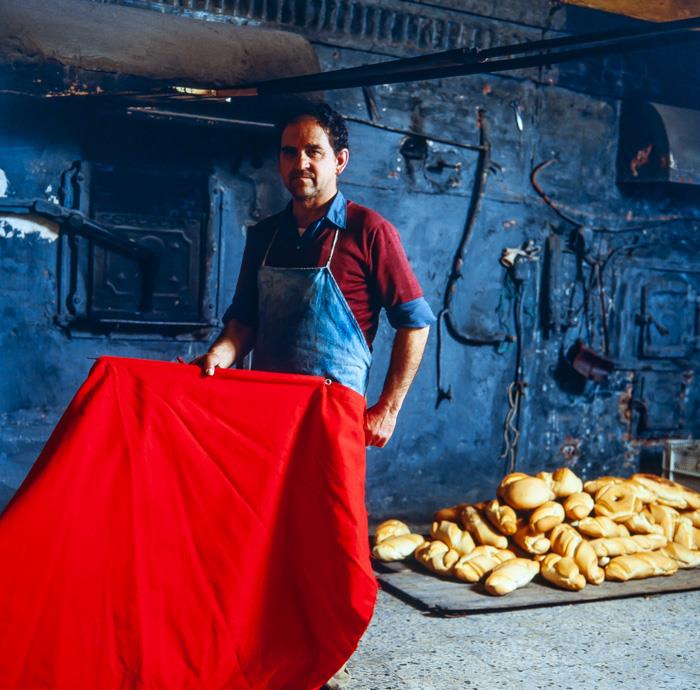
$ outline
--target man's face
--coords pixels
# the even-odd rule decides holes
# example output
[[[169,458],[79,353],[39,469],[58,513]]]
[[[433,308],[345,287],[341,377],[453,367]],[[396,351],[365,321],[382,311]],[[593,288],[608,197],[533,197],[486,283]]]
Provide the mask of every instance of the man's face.
[[[303,117],[287,125],[282,134],[279,161],[279,168],[283,183],[296,201],[312,201],[317,198],[324,202],[337,192],[337,177],[347,164],[348,150],[343,148],[336,156],[325,131],[313,117]]]

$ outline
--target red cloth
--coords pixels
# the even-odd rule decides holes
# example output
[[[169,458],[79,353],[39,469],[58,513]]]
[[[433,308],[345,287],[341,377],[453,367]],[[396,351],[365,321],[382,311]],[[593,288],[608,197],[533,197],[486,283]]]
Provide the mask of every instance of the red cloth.
[[[352,390],[317,377],[228,370],[204,379],[196,366],[102,357],[66,411],[28,477],[0,519],[0,688],[16,690],[306,690],[323,684],[352,653],[372,614],[377,584],[370,569],[364,494],[363,398]]]

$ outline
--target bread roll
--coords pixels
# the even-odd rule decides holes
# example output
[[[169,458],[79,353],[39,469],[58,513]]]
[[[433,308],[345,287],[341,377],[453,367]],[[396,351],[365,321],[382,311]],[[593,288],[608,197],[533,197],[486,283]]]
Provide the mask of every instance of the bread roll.
[[[459,523],[462,512],[468,503],[461,503],[454,506],[442,508],[435,512],[433,517],[434,521],[440,522],[444,520],[456,523]]]
[[[575,562],[572,558],[565,557],[552,553],[548,553],[541,562],[540,574],[548,581],[557,586],[568,590],[579,591],[585,587],[586,581]]]
[[[633,479],[629,479],[624,482],[624,484],[630,487],[640,501],[644,504],[653,503],[656,499],[656,495],[641,483],[640,483]]]
[[[694,548],[700,550],[700,529],[696,528],[693,528],[693,530]]]
[[[632,533],[641,534],[659,534],[663,535],[664,531],[662,527],[656,524],[650,519],[650,515],[646,513],[637,513],[623,523],[626,528]]]
[[[460,558],[459,554],[440,541],[432,541],[423,543],[417,547],[414,553],[416,560],[430,570],[441,575],[451,575],[455,564]]]
[[[588,493],[582,492],[578,492],[572,494],[565,499],[563,505],[567,519],[572,520],[580,520],[588,516],[594,508],[594,500]]]
[[[406,524],[396,519],[390,519],[381,523],[375,530],[375,544],[379,544],[389,538],[396,536],[410,534],[410,529]]]
[[[579,520],[575,526],[580,533],[588,537],[595,538],[624,537],[629,536],[629,532],[624,525],[613,522],[609,517],[602,516],[596,517],[589,517]]]
[[[564,507],[560,503],[553,501],[548,501],[532,511],[529,520],[529,524],[533,532],[537,532],[541,533],[550,531],[554,527],[564,521],[565,515]]]
[[[668,541],[673,541],[675,530],[679,517],[679,513],[673,508],[665,505],[655,504],[650,504],[642,513],[655,523],[661,526],[664,535]]]
[[[666,538],[662,535],[650,534],[652,535],[635,535],[627,537],[602,538],[591,540],[590,545],[599,559],[606,556],[613,557],[621,555],[632,554],[643,551],[652,551],[661,548],[667,544]]]
[[[690,549],[694,548],[694,535],[692,522],[687,518],[679,516],[674,533],[673,539],[672,541],[683,546],[684,547]]]
[[[656,495],[656,502],[660,504],[679,509],[684,509],[688,507],[688,501],[686,497],[686,488],[677,483],[662,477],[656,475],[641,473],[632,475],[631,479],[647,488]]]
[[[611,476],[605,476],[585,482],[582,489],[589,494],[594,495],[603,487],[610,484],[625,482],[624,478]]]
[[[499,496],[515,510],[530,510],[538,507],[547,501],[554,499],[554,493],[542,479],[518,473],[514,473],[505,477],[499,486]]]
[[[484,513],[493,526],[504,535],[511,535],[517,530],[517,517],[515,512],[509,505],[500,504],[497,499],[493,499],[485,504]]]
[[[582,491],[583,487],[582,481],[573,471],[565,467],[556,469],[553,473],[543,472],[539,472],[536,476],[544,481],[554,493],[556,498],[564,498]]]
[[[616,522],[622,522],[630,518],[642,509],[642,504],[633,491],[625,482],[621,483],[610,484],[599,489],[595,496],[594,513],[599,516],[601,515],[607,517]]]
[[[431,532],[433,539],[441,541],[451,548],[458,552],[460,556],[470,553],[476,547],[470,533],[462,529],[455,523],[443,520],[439,522],[433,522]]]
[[[506,561],[496,566],[487,578],[485,584],[486,591],[493,595],[502,596],[528,584],[535,576],[539,571],[541,565],[537,562],[532,560],[521,558],[515,558]]]
[[[680,516],[690,519],[694,527],[700,528],[700,510],[696,510],[683,513]]]
[[[605,576],[607,580],[624,581],[662,575],[671,575],[678,570],[678,562],[659,552],[647,552],[620,556],[613,558],[605,568]]]
[[[512,536],[513,541],[525,551],[530,554],[543,554],[550,550],[550,541],[543,533],[535,531],[531,528],[529,524],[525,523]]]
[[[691,568],[700,567],[700,551],[687,548],[679,543],[671,542],[660,551],[677,562],[680,568]]]
[[[486,522],[483,519],[480,512],[474,506],[466,506],[462,514],[462,521],[466,530],[468,530],[479,544],[495,546],[499,549],[506,549],[508,546],[508,538],[497,532]]]
[[[600,584],[604,579],[604,571],[599,567],[596,554],[590,544],[582,538],[580,534],[572,527],[566,523],[562,523],[554,528],[549,536],[551,543],[551,550],[561,556],[572,557],[588,582],[592,584]]]
[[[700,509],[700,492],[691,489],[687,487],[684,487],[684,496],[686,499],[689,509],[697,510]]]
[[[476,546],[471,553],[460,558],[454,567],[454,574],[457,578],[466,582],[475,583],[481,580],[481,578],[502,562],[515,558],[515,554],[508,550],[500,550],[495,547],[486,545]]]
[[[385,562],[402,560],[413,554],[416,548],[424,543],[425,539],[421,535],[415,534],[403,534],[396,536],[387,538],[374,546],[372,553],[375,558]]]

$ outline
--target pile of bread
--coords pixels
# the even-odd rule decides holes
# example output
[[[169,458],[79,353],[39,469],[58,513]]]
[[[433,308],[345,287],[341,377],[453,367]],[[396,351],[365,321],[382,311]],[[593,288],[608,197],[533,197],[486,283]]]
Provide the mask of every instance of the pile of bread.
[[[606,580],[623,581],[661,575],[672,575],[680,568],[700,567],[700,493],[662,477],[648,474],[635,474],[628,478],[604,477],[584,483],[567,467],[550,472],[541,472],[534,476],[517,472],[507,475],[499,485],[496,499],[478,504],[461,504],[439,510],[435,513],[429,540],[414,533],[400,520],[386,520],[376,529],[373,556],[382,561],[401,560],[413,555],[417,561],[434,573],[472,583],[483,581],[486,591],[494,595],[503,595],[528,584],[538,574],[560,588],[577,591],[589,584],[597,585]]]

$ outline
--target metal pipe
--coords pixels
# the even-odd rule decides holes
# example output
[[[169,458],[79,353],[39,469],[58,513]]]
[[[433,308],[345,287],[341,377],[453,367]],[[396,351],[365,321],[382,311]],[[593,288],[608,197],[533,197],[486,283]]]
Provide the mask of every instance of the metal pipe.
[[[323,73],[279,79],[215,90],[218,97],[231,97],[245,95],[268,95],[348,88],[494,72],[541,66],[589,57],[650,48],[696,38],[691,29],[700,27],[700,17],[691,19],[656,24],[639,28],[548,39],[480,50],[464,48],[411,58],[407,58]],[[523,54],[539,51],[534,55]]]

